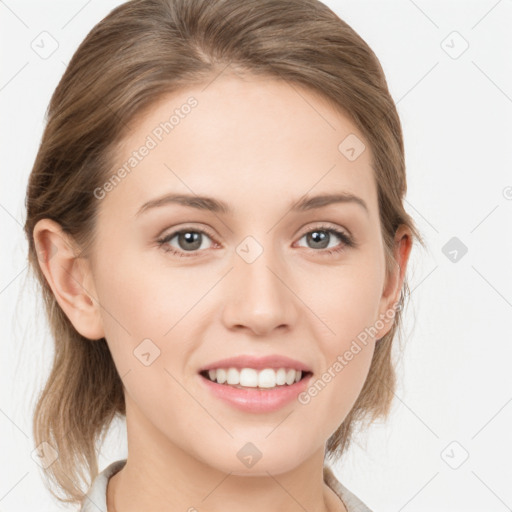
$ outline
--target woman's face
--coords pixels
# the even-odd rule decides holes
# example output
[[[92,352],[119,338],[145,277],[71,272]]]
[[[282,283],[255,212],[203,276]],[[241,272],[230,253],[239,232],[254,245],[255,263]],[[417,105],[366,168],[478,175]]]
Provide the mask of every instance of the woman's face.
[[[398,288],[387,286],[384,255],[370,150],[357,128],[316,95],[287,82],[222,75],[209,84],[168,96],[136,123],[120,149],[113,172],[118,176],[96,191],[99,210],[89,289],[96,300],[99,325],[108,343],[125,388],[129,437],[145,453],[182,450],[198,461],[226,472],[260,474],[285,472],[318,452],[350,411],[366,379],[376,341],[392,327],[391,315],[386,316],[397,297]],[[284,401],[287,383],[277,388],[228,389],[236,402],[219,397],[228,384],[209,383],[199,370],[214,368],[217,361],[238,356],[285,356],[298,363],[265,362],[263,368],[303,366],[312,372],[305,381],[299,381]],[[334,202],[319,200],[294,209],[294,205],[318,196],[346,194],[359,199]],[[257,364],[243,361],[220,366],[250,368]],[[170,200],[171,195],[187,196],[189,204]],[[261,457],[252,469],[248,456]]]

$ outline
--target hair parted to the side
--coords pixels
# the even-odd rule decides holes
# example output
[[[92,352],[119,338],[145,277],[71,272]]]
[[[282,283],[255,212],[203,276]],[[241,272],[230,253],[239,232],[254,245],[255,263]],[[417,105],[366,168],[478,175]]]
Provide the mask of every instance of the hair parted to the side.
[[[76,241],[83,257],[87,257],[94,234],[98,201],[93,192],[112,172],[116,150],[136,116],[140,116],[165,95],[213,80],[220,73],[229,71],[287,81],[320,93],[333,107],[348,115],[367,140],[372,152],[388,271],[397,263],[393,260],[394,233],[404,223],[421,244],[422,238],[402,204],[406,191],[405,163],[401,124],[378,59],[361,37],[329,8],[317,0],[131,0],[114,9],[90,31],[73,56],[52,97],[47,112],[47,122],[27,188],[25,233],[29,241],[29,265],[39,281],[55,346],[52,370],[35,407],[33,428],[36,446],[45,441],[56,448],[60,457],[45,470],[45,476],[63,492],[63,497],[48,489],[62,502],[79,503],[98,471],[96,443],[104,438],[115,415],[125,415],[123,387],[105,340],[88,340],[79,334],[59,306],[39,266],[33,235],[34,225],[42,218],[54,219]],[[391,350],[395,334],[400,332],[402,307],[409,290],[405,280],[401,301],[388,334],[378,341],[367,380],[348,417],[326,443],[326,457],[337,458],[348,448],[355,423],[387,417],[392,400],[396,376]]]

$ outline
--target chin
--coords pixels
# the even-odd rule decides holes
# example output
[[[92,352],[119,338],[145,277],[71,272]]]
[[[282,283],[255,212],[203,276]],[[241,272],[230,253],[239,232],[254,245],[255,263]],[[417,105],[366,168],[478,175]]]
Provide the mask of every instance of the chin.
[[[291,471],[301,463],[297,456],[297,451],[292,450],[284,451],[278,447],[267,448],[267,455],[264,449],[259,450],[249,442],[243,444],[234,451],[234,458],[226,455],[230,451],[223,451],[213,466],[224,472],[239,476],[263,476],[267,477],[269,473],[275,475]]]

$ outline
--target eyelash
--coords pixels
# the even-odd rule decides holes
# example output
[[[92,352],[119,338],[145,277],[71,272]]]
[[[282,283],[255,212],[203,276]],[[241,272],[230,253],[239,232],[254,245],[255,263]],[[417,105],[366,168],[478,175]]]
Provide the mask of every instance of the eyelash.
[[[343,243],[338,247],[333,249],[326,249],[320,250],[310,249],[311,251],[318,252],[327,257],[331,256],[335,256],[348,248],[352,248],[356,246],[356,244],[352,238],[344,232],[338,230],[328,226],[319,226],[302,234],[300,238],[302,238],[306,235],[316,231],[322,231],[335,234]],[[212,234],[207,229],[185,228],[171,233],[157,240],[157,244],[163,251],[179,257],[194,257],[199,251],[191,251],[189,255],[173,248],[167,243],[177,235],[189,232],[204,234],[208,236],[213,240],[214,238]]]

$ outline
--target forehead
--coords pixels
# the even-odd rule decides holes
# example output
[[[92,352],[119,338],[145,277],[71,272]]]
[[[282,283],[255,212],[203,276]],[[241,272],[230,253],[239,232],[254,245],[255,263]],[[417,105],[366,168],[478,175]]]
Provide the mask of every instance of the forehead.
[[[291,198],[335,192],[347,192],[364,198],[370,210],[375,210],[377,206],[371,151],[363,136],[349,118],[333,107],[318,93],[289,82],[261,77],[243,78],[222,74],[208,83],[187,88],[165,96],[130,124],[131,131],[118,148],[115,165],[107,178],[117,173],[123,175],[109,194],[107,203],[130,209],[133,214],[144,202],[169,191],[226,198],[235,213],[255,205],[260,208],[278,204],[289,204]]]

